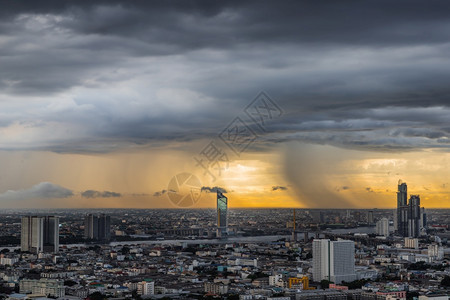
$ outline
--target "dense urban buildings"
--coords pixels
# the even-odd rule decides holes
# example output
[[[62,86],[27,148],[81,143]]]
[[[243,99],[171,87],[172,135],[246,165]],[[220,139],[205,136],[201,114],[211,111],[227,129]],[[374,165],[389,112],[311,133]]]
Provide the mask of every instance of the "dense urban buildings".
[[[436,300],[436,295],[447,296],[446,283],[450,278],[449,222],[450,212],[446,210],[429,210],[427,234],[416,238],[405,238],[395,233],[391,225],[394,209],[373,209],[373,218],[379,226],[367,223],[368,210],[345,209],[313,210],[296,208],[295,213],[295,232],[299,239],[292,239],[294,224],[292,209],[227,209],[227,236],[217,239],[215,233],[217,229],[217,209],[185,210],[90,210],[92,216],[110,215],[112,241],[84,240],[86,210],[60,210],[51,212],[60,217],[60,245],[58,253],[30,251],[20,252],[11,242],[15,238],[21,239],[20,230],[23,212],[10,211],[0,214],[0,238],[5,248],[0,247],[0,284],[10,300],[52,297],[79,300],[89,297],[107,297],[111,299],[195,299],[217,297],[248,299],[390,299],[406,299],[416,295]],[[323,219],[318,222],[311,216],[320,211]],[[390,236],[381,235],[387,223],[390,228]],[[44,212],[30,212],[26,214],[45,216]]]
[[[214,233],[218,228],[218,210],[149,210],[109,211],[105,213],[86,213],[73,211],[57,212],[64,217],[61,226],[61,237],[65,240],[57,255],[34,250],[22,255],[2,251],[0,265],[7,270],[4,276],[21,294],[11,294],[10,300],[22,299],[29,293],[58,297],[84,298],[93,293],[122,298],[170,298],[193,299],[202,295],[207,297],[239,295],[240,299],[335,299],[388,299],[393,296],[404,300],[414,287],[424,290],[438,290],[446,295],[438,286],[429,287],[430,280],[443,281],[450,271],[448,264],[448,213],[431,210],[429,235],[423,235],[417,238],[404,238],[392,232],[392,209],[358,210],[318,210],[296,209],[294,220],[292,210],[230,210],[226,207],[227,231],[231,233],[216,240]],[[99,241],[95,243],[67,245],[69,235],[85,237],[86,229],[102,223],[99,219],[109,214],[113,243]],[[45,217],[24,217],[22,223],[40,224],[44,235]],[[425,279],[417,283],[417,268],[423,266],[430,268],[419,275]],[[14,220],[9,226],[7,221],[3,229],[11,227],[11,234],[16,227]],[[367,221],[370,213],[376,226]],[[322,220],[315,220],[314,215],[320,215]],[[353,285],[366,284],[355,289]],[[299,239],[292,239],[293,232]]]
[[[54,216],[24,216],[21,221],[21,250],[25,252],[32,252],[36,253],[43,252],[58,252],[59,246],[59,218]]]
[[[20,281],[20,285],[19,287],[20,293],[26,294],[43,295],[56,298],[63,297],[65,296],[65,292],[64,281],[59,279],[50,279],[42,278],[40,279],[24,279]]]

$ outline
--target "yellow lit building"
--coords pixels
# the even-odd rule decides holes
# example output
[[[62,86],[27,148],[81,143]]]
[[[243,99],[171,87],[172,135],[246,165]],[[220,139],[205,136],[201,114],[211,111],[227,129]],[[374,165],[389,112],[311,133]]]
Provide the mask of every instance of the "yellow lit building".
[[[306,276],[304,276],[300,278],[294,277],[289,278],[289,283],[288,287],[291,288],[299,288],[305,290],[311,290],[316,288],[310,288],[309,285],[309,278]]]

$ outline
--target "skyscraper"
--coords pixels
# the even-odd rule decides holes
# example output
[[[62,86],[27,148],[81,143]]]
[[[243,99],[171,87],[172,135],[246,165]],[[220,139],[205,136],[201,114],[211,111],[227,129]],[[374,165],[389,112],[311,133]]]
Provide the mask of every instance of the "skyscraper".
[[[222,194],[222,192],[218,191],[217,192],[217,236],[221,237],[227,234],[227,212],[228,208],[227,197]]]
[[[420,230],[423,230],[427,225],[427,215],[424,207],[421,207],[420,222]]]
[[[35,253],[44,252],[58,252],[59,248],[59,218],[54,216],[46,216],[42,217],[36,216],[28,216],[22,217],[21,238],[21,251],[26,251]]]
[[[396,230],[398,234],[404,237],[418,237],[424,221],[423,211],[420,207],[420,199],[419,195],[411,195],[408,203],[407,198],[407,187],[406,183],[399,181],[397,196],[396,226]]]
[[[90,214],[89,214],[85,216],[84,225],[84,237],[87,239],[92,239],[97,240],[98,238],[98,217],[94,215]]]
[[[383,218],[376,222],[376,234],[381,236],[385,236],[385,237],[389,236],[389,221],[387,218]]]
[[[59,217],[51,216],[46,216],[42,218],[44,218],[43,225],[44,225],[43,230],[43,252],[58,252],[59,248]]]
[[[372,224],[374,223],[374,212],[373,210],[369,210],[367,214],[367,223]]]
[[[106,216],[104,213],[98,216],[90,214],[85,216],[84,226],[85,231],[84,235],[86,239],[101,240],[109,240],[111,236],[110,229],[110,216]]]
[[[349,282],[356,279],[355,266],[355,258],[354,256],[355,250],[353,241],[345,240],[331,241],[328,239],[315,239],[313,242],[313,281],[329,280],[335,283],[340,283],[343,281]]]
[[[103,214],[98,217],[98,235],[100,240],[109,240],[111,237],[111,233],[110,216],[108,216],[104,214]]]
[[[407,185],[400,180],[399,181],[398,185],[397,200],[397,227],[396,229],[399,235],[403,236],[407,236],[408,232],[408,216],[407,193]]]
[[[318,224],[325,223],[325,216],[324,212],[323,212],[319,210],[310,210],[309,213],[312,219],[312,223],[313,222]]]
[[[420,221],[421,217],[420,206],[420,197],[417,195],[411,195],[410,199],[409,200],[408,221],[408,236],[411,237],[418,237],[420,233]]]

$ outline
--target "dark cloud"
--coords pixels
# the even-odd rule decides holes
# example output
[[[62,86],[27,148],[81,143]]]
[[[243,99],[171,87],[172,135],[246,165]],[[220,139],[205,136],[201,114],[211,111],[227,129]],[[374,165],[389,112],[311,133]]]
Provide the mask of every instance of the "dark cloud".
[[[348,186],[342,186],[336,189],[338,192],[348,190],[351,188]]]
[[[441,41],[448,38],[448,32],[444,28],[438,29],[438,25],[448,24],[446,11],[449,7],[448,3],[435,1],[425,3],[421,1],[378,1],[374,3],[347,1],[321,3],[304,1],[285,1],[281,2],[261,1],[228,1],[224,2],[194,1],[175,2],[171,1],[134,1],[125,3],[121,1],[47,1],[36,3],[25,1],[8,1],[0,15],[8,20],[24,14],[39,15],[47,14],[66,17],[53,21],[60,27],[66,28],[82,34],[91,34],[130,37],[158,45],[170,45],[175,48],[192,49],[215,46],[220,47],[230,47],[250,42],[271,43],[339,43],[360,45],[409,44]],[[433,34],[429,34],[430,28],[437,28]]]
[[[284,186],[272,186],[272,191],[278,191],[276,190],[284,191],[288,190],[288,188]]]
[[[448,102],[450,70],[449,21],[447,14],[450,3],[435,1],[379,1],[375,2],[241,1],[212,2],[208,1],[6,1],[0,12],[0,56],[2,63],[0,70],[0,128],[24,127],[24,135],[15,140],[4,135],[0,140],[0,150],[49,150],[57,152],[110,152],[136,145],[158,146],[213,137],[238,115],[260,90],[268,91],[284,109],[285,114],[269,124],[251,150],[262,151],[269,145],[293,140],[356,149],[384,151],[450,147],[450,110]]]
[[[227,190],[223,188],[216,186],[212,187],[205,186],[201,187],[201,192],[212,193],[217,193],[218,191],[222,193],[227,193]]]
[[[168,191],[164,189],[165,190],[158,191],[153,194],[153,196],[158,197],[162,196],[163,195]]]
[[[167,190],[163,189],[163,190],[155,192],[153,195],[155,197],[159,197],[165,194],[170,191],[170,192],[175,193],[177,192],[174,190]]]
[[[81,193],[82,198],[83,197],[88,198],[105,198],[119,197],[123,196],[119,193],[108,191],[101,191],[91,190],[87,190]]]

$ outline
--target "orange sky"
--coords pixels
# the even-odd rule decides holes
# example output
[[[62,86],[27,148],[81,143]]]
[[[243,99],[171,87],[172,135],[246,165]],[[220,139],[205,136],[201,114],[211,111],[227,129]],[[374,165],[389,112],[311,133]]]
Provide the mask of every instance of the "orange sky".
[[[74,191],[74,196],[66,198],[44,199],[2,200],[2,207],[104,207],[177,208],[166,195],[154,196],[155,192],[164,190],[173,176],[182,172],[189,172],[198,176],[203,186],[219,186],[226,189],[230,207],[280,207],[393,208],[396,203],[396,189],[399,178],[408,183],[409,194],[420,194],[423,207],[450,207],[449,194],[450,154],[431,150],[416,152],[398,153],[358,151],[325,146],[288,143],[263,153],[245,153],[241,158],[231,161],[228,168],[214,182],[196,166],[191,154],[175,150],[139,149],[121,153],[89,155],[71,154],[60,154],[49,152],[0,152],[1,171],[0,193],[10,190],[25,190],[41,182],[49,182]],[[106,198],[83,198],[80,193],[86,190],[111,191],[121,193],[122,197]],[[214,194],[203,192],[199,201],[192,207],[215,207]],[[272,190],[273,186],[283,186],[285,190]]]

